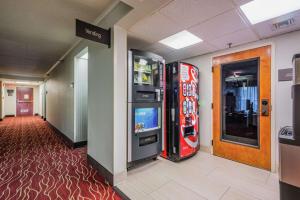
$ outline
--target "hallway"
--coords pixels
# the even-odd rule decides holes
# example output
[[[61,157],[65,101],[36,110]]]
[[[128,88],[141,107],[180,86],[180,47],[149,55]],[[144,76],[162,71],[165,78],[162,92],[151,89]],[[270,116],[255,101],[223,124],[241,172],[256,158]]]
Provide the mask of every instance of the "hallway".
[[[38,117],[18,117],[14,118],[5,118],[0,124],[0,195],[0,199],[94,199],[120,199],[115,193],[110,186],[104,183],[103,179],[99,176],[95,170],[87,166],[86,153],[86,148],[70,149],[50,127],[43,120]]]

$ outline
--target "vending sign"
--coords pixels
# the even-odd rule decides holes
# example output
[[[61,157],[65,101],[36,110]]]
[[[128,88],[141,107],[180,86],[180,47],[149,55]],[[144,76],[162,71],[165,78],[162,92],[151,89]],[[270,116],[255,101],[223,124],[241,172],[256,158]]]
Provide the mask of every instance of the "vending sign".
[[[91,40],[96,42],[108,45],[109,48],[111,44],[111,33],[110,29],[107,30],[100,27],[96,26],[92,24],[87,23],[78,19],[76,19],[76,36],[81,37],[85,39]]]
[[[198,75],[199,73],[197,68],[189,64],[181,63],[180,66],[180,92],[179,96],[180,102],[180,117],[179,115],[180,123],[180,144],[181,142],[180,149],[180,157],[185,157],[197,151],[199,143],[199,129],[198,124],[199,120],[198,113],[198,98],[199,100],[198,83],[199,80]]]

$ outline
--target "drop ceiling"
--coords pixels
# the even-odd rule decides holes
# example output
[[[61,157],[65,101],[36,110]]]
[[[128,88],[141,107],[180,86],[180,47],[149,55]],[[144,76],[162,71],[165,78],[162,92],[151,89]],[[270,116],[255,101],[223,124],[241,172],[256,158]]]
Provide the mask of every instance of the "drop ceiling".
[[[75,28],[75,17],[92,23],[112,2],[111,0],[25,0],[10,0],[1,2],[0,11],[0,74],[12,74],[36,76],[43,76],[49,69],[70,47],[74,43],[76,39],[74,32]]]
[[[253,25],[248,20],[242,12],[239,7],[251,0],[173,0],[151,14],[134,24],[129,30],[129,39],[128,43],[130,48],[136,48],[151,51],[161,55],[168,61],[178,60],[208,53],[228,48],[228,44],[231,43],[232,47],[270,37],[282,34],[300,29],[300,11],[295,12]],[[172,49],[157,42],[182,30],[187,30],[197,36],[204,40],[204,42],[178,50]],[[274,30],[273,24],[290,18],[294,18],[295,22],[293,25],[282,29]]]

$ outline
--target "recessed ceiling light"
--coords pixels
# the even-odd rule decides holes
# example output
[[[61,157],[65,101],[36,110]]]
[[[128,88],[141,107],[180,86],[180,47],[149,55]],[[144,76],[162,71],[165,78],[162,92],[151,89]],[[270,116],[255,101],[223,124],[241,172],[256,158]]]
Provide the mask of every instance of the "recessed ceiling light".
[[[300,9],[300,0],[254,0],[239,7],[241,8],[241,9],[252,24],[256,24],[276,17],[295,11]]]
[[[27,81],[17,81],[14,83],[21,85],[39,85],[39,82]]]
[[[162,40],[158,41],[161,43],[175,49],[179,49],[196,44],[203,41],[203,40],[191,33],[185,30],[183,31],[182,31],[166,38]]]

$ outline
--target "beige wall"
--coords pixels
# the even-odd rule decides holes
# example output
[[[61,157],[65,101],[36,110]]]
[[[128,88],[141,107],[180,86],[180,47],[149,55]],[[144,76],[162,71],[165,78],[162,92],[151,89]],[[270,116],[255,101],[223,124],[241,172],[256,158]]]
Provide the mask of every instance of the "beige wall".
[[[278,133],[281,127],[289,125],[292,125],[292,108],[291,89],[292,81],[282,82],[278,82],[277,78],[279,69],[290,68],[292,67],[292,59],[293,55],[300,52],[300,47],[299,43],[300,39],[300,31],[295,32],[244,45],[221,51],[201,56],[194,57],[184,60],[199,67],[200,73],[200,143],[201,147],[206,147],[211,148],[212,130],[212,112],[211,108],[212,96],[212,75],[211,71],[212,63],[212,58],[216,56],[244,50],[271,44],[272,46],[272,87],[271,91],[272,99],[272,128],[271,133],[272,147],[272,171],[278,171]]]
[[[30,86],[22,85],[18,86],[14,85],[5,85],[4,88],[3,93],[4,91],[3,97],[4,95],[3,108],[3,112],[4,116],[11,115],[16,115],[16,87],[26,87],[33,88],[33,96],[34,100],[33,110],[33,114],[38,114],[39,112],[39,102],[40,104],[39,97],[39,86]],[[7,89],[13,89],[14,91],[13,96],[8,96]]]
[[[4,114],[5,116],[10,115],[14,115],[15,117],[16,113],[16,86],[14,85],[9,85],[8,87],[7,83],[4,88]],[[7,89],[11,89],[14,90],[13,94],[12,96],[8,96]]]

